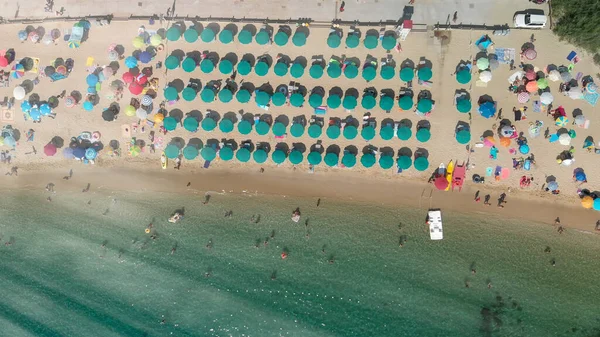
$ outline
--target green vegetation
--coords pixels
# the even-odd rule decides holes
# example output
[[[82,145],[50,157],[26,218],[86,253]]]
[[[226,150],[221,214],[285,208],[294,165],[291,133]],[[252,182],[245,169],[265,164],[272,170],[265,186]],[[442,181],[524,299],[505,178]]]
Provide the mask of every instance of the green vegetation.
[[[594,62],[600,66],[600,38],[600,15],[597,14],[600,12],[600,1],[596,0],[552,0],[551,3],[553,20],[554,19],[556,24],[552,31],[561,39],[565,40],[594,54]]]

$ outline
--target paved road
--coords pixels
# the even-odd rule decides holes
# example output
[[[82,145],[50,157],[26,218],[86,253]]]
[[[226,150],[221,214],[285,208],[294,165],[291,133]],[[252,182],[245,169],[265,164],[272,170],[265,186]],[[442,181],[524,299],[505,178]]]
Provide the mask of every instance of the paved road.
[[[397,20],[403,16],[408,0],[346,0],[344,13],[339,12],[340,0],[175,0],[175,11],[177,15],[230,17],[287,18],[307,17],[316,20],[328,21],[337,18],[348,20],[374,21],[385,20]],[[413,19],[415,23],[433,24],[438,22],[445,23],[454,12],[458,12],[457,23],[488,24],[498,24],[511,23],[514,12],[535,6],[526,0],[415,0],[413,10]],[[173,5],[170,1],[130,0],[55,0],[54,10],[65,7],[65,15],[75,16],[114,14],[118,16],[164,14],[167,8]],[[42,18],[53,14],[44,12],[45,0],[10,0],[3,3],[3,16],[8,19],[19,18]]]

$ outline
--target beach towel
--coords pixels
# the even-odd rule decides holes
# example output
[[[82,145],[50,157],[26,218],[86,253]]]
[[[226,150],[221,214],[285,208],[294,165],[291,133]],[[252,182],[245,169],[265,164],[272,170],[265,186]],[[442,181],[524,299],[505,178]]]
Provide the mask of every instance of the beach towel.
[[[480,80],[477,80],[476,83],[476,87],[485,87],[483,88],[487,87],[488,84],[487,83]]]
[[[52,82],[64,79],[66,78],[66,76],[60,73],[56,72],[49,76],[49,77]]]
[[[31,58],[33,61],[33,66],[29,72],[38,74],[39,70],[40,59],[35,57],[31,57]]]
[[[515,49],[511,48],[495,48],[495,53],[500,64],[501,63],[506,64],[510,64],[515,58]]]
[[[574,51],[571,51],[566,58],[568,61],[572,61],[577,55],[578,54]]]
[[[206,169],[208,169],[211,163],[211,161],[206,160],[203,167]]]
[[[503,168],[501,169],[501,173],[500,175],[502,180],[508,179],[510,176],[510,169],[508,168]]]
[[[493,173],[493,168],[491,167],[487,167],[486,170],[486,175],[487,177],[491,177]]]
[[[533,111],[538,113],[541,112],[541,105],[539,101],[534,101],[533,104]]]
[[[520,110],[515,110],[514,113],[514,120],[516,121],[520,121],[522,116],[522,111]]]
[[[94,57],[87,57],[86,63],[86,67],[90,67],[94,65],[94,59],[95,61]]]
[[[590,105],[595,106],[596,106],[598,100],[600,95],[597,93],[592,93],[586,92],[583,96],[584,100],[588,102]]]

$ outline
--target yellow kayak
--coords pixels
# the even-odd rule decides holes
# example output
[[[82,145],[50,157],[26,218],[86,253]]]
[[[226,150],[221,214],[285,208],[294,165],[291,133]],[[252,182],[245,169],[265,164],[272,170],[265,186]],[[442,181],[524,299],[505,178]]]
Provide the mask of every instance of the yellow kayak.
[[[450,190],[452,183],[452,178],[454,169],[454,165],[453,161],[450,161],[446,168],[446,178],[448,182],[449,183],[447,188],[445,189],[446,191]]]
[[[163,153],[161,156],[161,163],[162,169],[166,169],[168,165],[168,160],[165,154]]]

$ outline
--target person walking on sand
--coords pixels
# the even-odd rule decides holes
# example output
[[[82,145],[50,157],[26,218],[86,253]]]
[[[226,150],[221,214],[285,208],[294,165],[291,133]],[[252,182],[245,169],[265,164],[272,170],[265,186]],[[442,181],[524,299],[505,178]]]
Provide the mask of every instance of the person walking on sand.
[[[484,205],[486,205],[490,206],[492,204],[489,201],[491,197],[490,193],[489,195],[488,193],[486,196],[485,194],[484,201]]]
[[[502,204],[506,203],[505,199],[506,197],[506,193],[502,193],[498,199],[498,203],[497,206],[501,208],[504,208],[504,205]]]
[[[342,1],[339,9],[340,12],[344,12],[345,8],[345,1]]]
[[[480,200],[480,191],[478,191],[480,190],[476,191],[474,198],[475,203],[476,202],[479,202]]]

